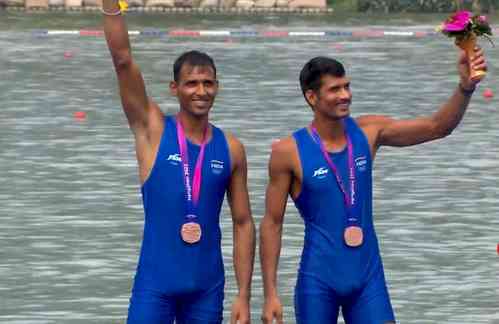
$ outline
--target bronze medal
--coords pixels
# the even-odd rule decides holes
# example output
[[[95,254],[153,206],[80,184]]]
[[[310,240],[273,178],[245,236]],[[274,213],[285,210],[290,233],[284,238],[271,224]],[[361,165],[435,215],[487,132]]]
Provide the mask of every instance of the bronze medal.
[[[344,234],[344,239],[346,244],[351,247],[357,247],[363,244],[363,232],[361,228],[357,226],[350,226],[345,229]]]
[[[183,224],[181,230],[181,236],[183,240],[187,243],[192,244],[199,242],[202,234],[201,228],[199,224],[194,222],[190,222]]]

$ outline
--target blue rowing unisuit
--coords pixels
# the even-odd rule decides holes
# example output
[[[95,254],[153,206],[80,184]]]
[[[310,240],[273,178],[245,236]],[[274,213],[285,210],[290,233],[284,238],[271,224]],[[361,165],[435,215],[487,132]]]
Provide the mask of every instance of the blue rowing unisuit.
[[[297,144],[303,175],[302,190],[294,202],[305,222],[305,238],[295,294],[295,309],[298,323],[335,323],[340,306],[347,323],[383,323],[394,319],[385,283],[382,263],[372,217],[372,161],[368,143],[364,134],[352,118],[345,118],[345,125],[353,143],[354,161],[358,183],[357,196],[360,213],[360,221],[364,236],[364,243],[359,247],[349,247],[345,244],[343,236],[346,223],[346,208],[343,194],[319,147],[305,127],[292,134]],[[338,168],[341,177],[348,189],[348,157],[346,148],[340,153],[329,153]]]
[[[158,322],[167,323],[174,317],[188,319],[192,312],[176,304],[187,304],[195,306],[197,299],[204,299],[204,304],[211,293],[214,294],[212,307],[208,307],[213,316],[210,320],[216,321],[221,317],[224,280],[224,269],[221,250],[221,231],[219,225],[219,216],[222,204],[228,186],[231,171],[229,148],[224,134],[220,129],[212,126],[212,139],[207,143],[202,170],[202,180],[197,214],[202,230],[201,240],[193,245],[183,241],[180,234],[181,228],[186,219],[186,201],[179,147],[177,140],[175,118],[166,116],[164,130],[155,163],[148,178],[142,187],[142,194],[145,213],[145,219],[143,239],[139,262],[135,278],[129,313],[129,323],[144,323],[152,320],[141,315],[142,312],[157,312],[171,315],[158,318]],[[189,164],[192,170],[200,150],[199,146],[188,141]],[[145,304],[163,304],[169,300],[171,311],[145,309]],[[208,321],[208,315],[200,314],[195,319]],[[150,302],[158,298],[158,302]]]

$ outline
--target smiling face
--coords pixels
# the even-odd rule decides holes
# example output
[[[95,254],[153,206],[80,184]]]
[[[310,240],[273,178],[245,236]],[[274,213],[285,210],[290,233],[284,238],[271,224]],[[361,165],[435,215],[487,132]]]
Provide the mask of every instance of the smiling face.
[[[345,76],[337,77],[327,74],[321,77],[319,90],[310,89],[306,91],[305,96],[308,102],[316,114],[318,114],[327,118],[340,119],[347,117],[350,113],[350,106],[352,98],[352,94],[350,88],[350,79]]]
[[[310,60],[305,64],[300,73],[300,85],[306,101],[314,111],[315,117],[338,120],[349,116],[350,112],[350,106],[352,98],[352,94],[350,90],[350,79],[346,76],[346,72],[342,63],[332,58],[319,56]]]
[[[180,109],[196,117],[207,116],[213,104],[218,91],[218,80],[216,79],[215,72],[211,66],[194,66],[186,63],[181,66],[178,80],[170,83],[171,94],[177,97],[180,105]]]

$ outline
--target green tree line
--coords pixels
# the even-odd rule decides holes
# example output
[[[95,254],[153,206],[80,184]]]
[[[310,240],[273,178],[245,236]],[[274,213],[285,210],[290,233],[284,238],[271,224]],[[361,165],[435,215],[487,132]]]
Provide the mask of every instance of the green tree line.
[[[328,4],[334,8],[364,12],[383,12],[387,13],[392,12],[430,12],[434,13],[443,12],[451,12],[463,9],[472,10],[475,12],[479,12],[490,13],[499,8],[499,0],[328,0]]]

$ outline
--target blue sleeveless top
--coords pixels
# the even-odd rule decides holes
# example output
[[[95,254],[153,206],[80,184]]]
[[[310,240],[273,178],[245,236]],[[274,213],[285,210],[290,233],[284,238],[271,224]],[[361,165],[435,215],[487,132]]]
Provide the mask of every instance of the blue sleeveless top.
[[[198,220],[202,229],[201,240],[194,244],[185,243],[180,236],[181,227],[185,221],[186,210],[185,191],[175,119],[170,116],[165,118],[165,125],[155,163],[148,178],[141,188],[145,215],[145,221],[142,246],[133,290],[147,289],[170,295],[200,292],[224,284],[224,269],[221,250],[221,231],[219,225],[219,217],[222,204],[229,182],[231,171],[229,147],[224,134],[220,129],[212,125],[212,138],[206,146],[202,170],[202,180],[197,212]],[[188,141],[189,164],[193,170],[201,147]]]
[[[303,173],[302,189],[299,195],[294,201],[305,224],[305,234],[304,245],[300,264],[299,275],[312,276],[330,286],[340,295],[346,295],[361,288],[382,264],[372,218],[372,161],[367,139],[352,117],[344,120],[347,131],[352,140],[357,182],[357,203],[361,204],[359,209],[364,238],[363,244],[359,247],[354,248],[346,246],[343,235],[346,224],[346,208],[343,195],[338,185],[335,177],[321,152],[320,148],[306,128],[296,131],[293,135],[297,145]],[[340,153],[329,153],[337,167],[349,193],[348,168],[348,154],[346,146]]]

